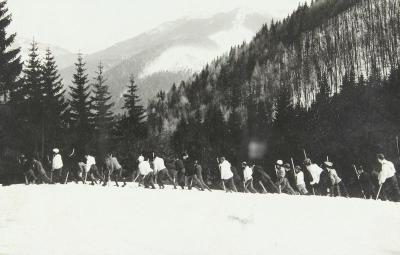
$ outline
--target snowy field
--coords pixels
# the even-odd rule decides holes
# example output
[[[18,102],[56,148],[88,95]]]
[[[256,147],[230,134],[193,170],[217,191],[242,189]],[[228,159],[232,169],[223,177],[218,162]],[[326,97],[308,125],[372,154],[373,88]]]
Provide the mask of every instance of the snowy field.
[[[55,254],[73,255],[78,254],[138,254],[143,255],[216,254],[220,255],[293,254],[315,255],[400,254],[400,204],[354,199],[276,195],[229,194],[219,191],[207,192],[167,189],[163,191],[138,188],[136,183],[124,188],[70,184],[65,186],[59,185],[26,186],[22,185],[0,188],[0,254],[36,254],[40,255]]]

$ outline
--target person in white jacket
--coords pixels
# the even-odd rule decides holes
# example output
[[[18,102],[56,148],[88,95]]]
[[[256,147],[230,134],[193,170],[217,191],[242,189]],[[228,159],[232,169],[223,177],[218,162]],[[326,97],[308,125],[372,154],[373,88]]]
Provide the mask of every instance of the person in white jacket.
[[[219,163],[220,161],[219,168],[220,170],[222,183],[224,188],[226,192],[237,192],[236,186],[235,186],[233,177],[233,173],[231,169],[231,164],[224,158],[226,157],[221,157]]]
[[[165,187],[163,182],[163,178],[165,177],[174,185],[174,189],[176,189],[176,184],[174,180],[170,175],[166,166],[163,158],[159,157],[153,152],[153,164],[154,172],[157,182],[158,186],[159,184],[160,189],[164,189]]]
[[[155,187],[153,179],[154,174],[153,173],[153,169],[152,169],[148,160],[149,159],[145,159],[141,154],[138,159],[139,162],[138,167],[141,176],[142,174],[143,178],[143,181],[145,188],[149,188],[150,185],[152,189],[155,189]]]
[[[323,169],[316,164],[313,164],[310,159],[307,158],[304,162],[304,164],[307,170],[310,174],[313,180],[309,183],[312,188],[314,195],[319,192],[319,185],[321,173],[323,172]]]
[[[59,149],[55,148],[53,150],[52,169],[54,179],[53,182],[56,183],[64,183],[62,179],[63,162],[62,157],[60,154],[60,153]]]
[[[304,179],[304,175],[303,171],[302,171],[300,166],[296,166],[295,169],[295,176],[297,189],[301,195],[307,195],[308,193]]]
[[[396,170],[393,163],[385,159],[385,156],[382,154],[378,154],[377,157],[378,161],[381,165],[382,166],[378,176],[379,185],[382,185],[382,190],[381,194],[383,194],[387,196],[391,201],[398,202],[400,201],[400,191],[396,175]]]
[[[243,169],[244,185],[244,191],[247,193],[258,193],[255,189],[253,185],[253,167],[251,167],[246,163],[248,162],[243,162],[242,165]]]

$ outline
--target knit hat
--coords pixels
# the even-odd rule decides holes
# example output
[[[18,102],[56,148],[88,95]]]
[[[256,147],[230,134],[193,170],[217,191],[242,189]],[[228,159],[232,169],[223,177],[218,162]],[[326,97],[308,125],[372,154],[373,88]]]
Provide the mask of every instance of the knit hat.
[[[290,164],[289,163],[285,163],[287,164],[284,164],[285,169],[286,168],[290,168]]]
[[[276,163],[277,165],[282,166],[283,165],[283,161],[282,160],[278,160]]]
[[[53,152],[57,154],[58,152],[59,154],[59,149],[58,148],[54,148],[53,151]]]
[[[324,165],[328,167],[332,167],[333,165],[333,163],[328,161],[323,163],[325,164]]]

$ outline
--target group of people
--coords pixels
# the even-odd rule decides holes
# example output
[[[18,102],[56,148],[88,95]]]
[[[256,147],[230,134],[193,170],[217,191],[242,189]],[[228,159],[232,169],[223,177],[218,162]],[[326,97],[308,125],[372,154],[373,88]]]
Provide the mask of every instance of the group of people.
[[[320,166],[312,162],[309,158],[305,159],[302,166],[295,166],[293,162],[285,164],[281,159],[275,163],[274,176],[266,172],[262,167],[245,162],[241,163],[242,174],[224,157],[218,158],[219,180],[217,185],[203,177],[203,168],[198,159],[192,159],[186,152],[175,159],[173,163],[172,169],[168,169],[163,158],[153,152],[149,155],[140,155],[137,160],[138,164],[137,171],[130,172],[125,170],[118,161],[116,157],[109,153],[97,164],[94,156],[88,154],[84,156],[84,160],[78,160],[74,150],[66,158],[65,164],[58,148],[54,148],[51,163],[51,170],[47,172],[37,157],[33,156],[29,157],[21,156],[19,161],[24,173],[26,184],[35,183],[60,183],[65,184],[72,181],[85,183],[89,180],[92,185],[99,184],[106,186],[113,180],[117,187],[121,181],[125,187],[128,180],[138,181],[140,186],[155,189],[157,184],[160,189],[164,189],[166,181],[173,185],[175,189],[179,187],[190,190],[194,187],[202,191],[206,190],[210,191],[219,186],[227,192],[266,193],[282,193],[292,195],[313,195],[349,197],[349,193],[344,183],[335,169],[333,163],[328,160]],[[382,168],[372,173],[365,172],[362,167],[355,168],[356,177],[363,197],[368,198],[390,200],[400,202],[400,191],[395,168],[392,162],[386,160],[384,155],[380,154],[376,157]]]

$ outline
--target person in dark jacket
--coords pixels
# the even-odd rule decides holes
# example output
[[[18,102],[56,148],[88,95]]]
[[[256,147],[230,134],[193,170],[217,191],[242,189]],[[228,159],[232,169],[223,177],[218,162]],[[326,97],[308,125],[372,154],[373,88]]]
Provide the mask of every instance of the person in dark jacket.
[[[44,183],[49,184],[53,184],[53,183],[49,177],[47,175],[45,169],[44,169],[42,164],[38,159],[37,157],[32,157],[32,165],[31,165],[35,174],[37,177],[38,181]]]
[[[212,191],[211,190],[207,184],[205,182],[203,178],[203,169],[201,165],[198,160],[195,160],[194,164],[195,170],[195,176],[197,177],[198,181],[202,187],[203,189],[207,189],[208,191]]]
[[[187,157],[188,157],[188,155],[187,153],[183,153],[182,155],[182,159],[179,158],[175,161],[176,177],[178,185],[183,189],[187,186],[186,170],[185,167],[183,160]]]
[[[273,193],[279,193],[279,189],[275,184],[272,179],[264,170],[261,166],[255,165],[253,169],[253,174],[254,184],[259,185],[261,189],[262,187],[263,193],[268,193],[266,192]]]
[[[28,185],[32,183],[33,184],[35,184],[36,183],[38,179],[35,174],[32,167],[32,161],[27,159],[23,153],[19,158],[18,161],[23,173],[25,177],[26,184]]]
[[[362,191],[367,199],[374,199],[376,196],[376,192],[377,192],[372,180],[372,176],[371,173],[365,172],[362,165],[361,167],[360,165],[359,169],[356,169],[356,172],[359,183],[362,190]]]
[[[83,183],[85,183],[83,176],[84,168],[82,168],[79,164],[76,153],[74,148],[71,153],[66,158],[66,167],[63,168],[67,170],[65,179],[65,183],[68,183],[68,180],[71,179],[75,182],[77,183],[80,181]]]

